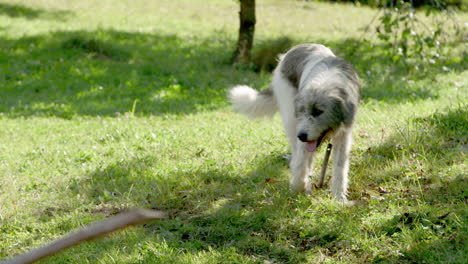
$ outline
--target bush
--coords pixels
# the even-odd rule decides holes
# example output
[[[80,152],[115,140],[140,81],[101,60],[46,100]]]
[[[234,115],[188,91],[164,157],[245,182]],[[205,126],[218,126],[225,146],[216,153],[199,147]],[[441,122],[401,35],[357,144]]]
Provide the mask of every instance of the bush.
[[[379,17],[380,23],[376,28],[377,36],[383,43],[391,48],[387,49],[388,55],[392,57],[394,63],[402,63],[414,71],[422,74],[429,73],[424,70],[433,66],[437,66],[441,68],[446,72],[451,70],[444,64],[449,61],[460,61],[461,59],[450,50],[445,48],[449,43],[462,37],[460,27],[456,20],[453,19],[453,13],[450,9],[438,11],[428,9],[426,12],[416,12],[415,8],[408,2],[398,1],[393,8],[383,7],[383,14]],[[423,13],[432,20],[431,25],[427,25],[421,20],[417,16]],[[439,16],[434,16],[435,13],[439,13]]]
[[[445,9],[448,7],[455,7],[462,10],[468,10],[468,0],[403,0],[405,2],[411,3],[413,7],[417,8],[422,7],[437,9]],[[372,6],[377,7],[389,7],[397,5],[397,1],[403,1],[401,0],[320,0],[326,2],[349,2]]]
[[[279,55],[286,52],[293,44],[293,40],[287,37],[281,37],[276,39],[270,39],[262,42],[258,44],[256,48],[254,49],[252,58],[253,68],[255,72],[262,72],[264,71],[269,72],[273,71],[277,64]]]

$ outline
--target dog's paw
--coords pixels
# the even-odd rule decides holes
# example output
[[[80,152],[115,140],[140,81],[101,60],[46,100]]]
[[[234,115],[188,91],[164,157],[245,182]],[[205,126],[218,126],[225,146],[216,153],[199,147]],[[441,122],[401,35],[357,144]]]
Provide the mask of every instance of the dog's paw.
[[[285,154],[281,156],[284,161],[286,161],[287,166],[288,168],[292,167],[290,165],[292,158],[292,154],[288,153],[289,154]]]
[[[290,187],[291,191],[295,193],[304,193],[308,194],[312,193],[312,187],[310,183],[311,182],[291,182]]]
[[[332,196],[338,201],[344,204],[347,204],[348,203],[348,199],[347,199],[345,194],[341,193],[337,194],[333,194]]]
[[[287,154],[282,155],[282,158],[287,161],[290,162],[292,158],[292,154],[291,153],[287,153]]]
[[[360,200],[351,200],[353,201],[348,201],[343,204],[346,206],[351,207],[360,205],[364,205],[365,203],[364,201]]]

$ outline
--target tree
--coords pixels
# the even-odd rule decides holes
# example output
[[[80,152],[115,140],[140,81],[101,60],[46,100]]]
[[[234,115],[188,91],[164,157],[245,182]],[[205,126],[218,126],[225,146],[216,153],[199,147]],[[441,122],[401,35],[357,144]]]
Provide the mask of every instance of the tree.
[[[254,34],[256,21],[255,10],[255,0],[240,0],[240,10],[239,14],[240,22],[239,32],[237,45],[233,57],[233,63],[246,64],[250,62],[251,55],[251,51],[253,44]]]

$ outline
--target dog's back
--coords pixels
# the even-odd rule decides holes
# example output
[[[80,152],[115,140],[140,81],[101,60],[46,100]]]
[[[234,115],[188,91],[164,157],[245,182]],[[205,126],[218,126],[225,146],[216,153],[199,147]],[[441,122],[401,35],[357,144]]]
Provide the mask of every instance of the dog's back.
[[[305,76],[314,66],[325,58],[334,58],[335,56],[332,51],[328,48],[322,45],[318,44],[301,44],[292,48],[285,54],[280,57],[280,61],[276,71],[280,71],[284,78],[286,78],[294,88],[299,89],[302,81],[302,76]]]
[[[310,82],[312,78],[328,80],[328,76],[321,75],[322,73],[328,75],[335,72],[341,75],[349,81],[354,84],[356,97],[360,97],[360,82],[351,64],[340,58],[336,57],[330,49],[320,44],[301,44],[293,47],[284,54],[279,56],[279,63],[273,75],[281,75],[284,79],[288,81],[290,87],[295,88],[294,94],[302,88],[300,84],[305,84]],[[229,92],[229,98],[235,110],[254,119],[273,115],[278,109],[277,99],[271,86],[266,90],[260,92],[246,85],[240,85],[232,88]],[[276,96],[283,96],[277,94]]]
[[[272,116],[278,109],[277,103],[273,93],[273,89],[270,87],[266,90],[260,92],[246,85],[239,85],[230,89],[228,96],[235,110],[253,119],[264,117]],[[294,87],[298,89],[301,77],[305,69],[306,64],[310,64],[311,60],[320,61],[322,58],[327,57],[334,56],[331,50],[320,44],[301,44],[292,48],[285,54],[279,56],[279,63],[275,71],[279,70],[284,77],[289,80]]]

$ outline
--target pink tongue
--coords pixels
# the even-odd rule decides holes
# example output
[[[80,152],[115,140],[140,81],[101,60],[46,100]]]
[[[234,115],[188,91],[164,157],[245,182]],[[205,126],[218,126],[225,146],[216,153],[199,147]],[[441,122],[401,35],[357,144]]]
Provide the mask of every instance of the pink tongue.
[[[309,141],[308,143],[307,141],[305,147],[306,151],[310,152],[314,152],[316,150],[317,146],[317,141]]]

